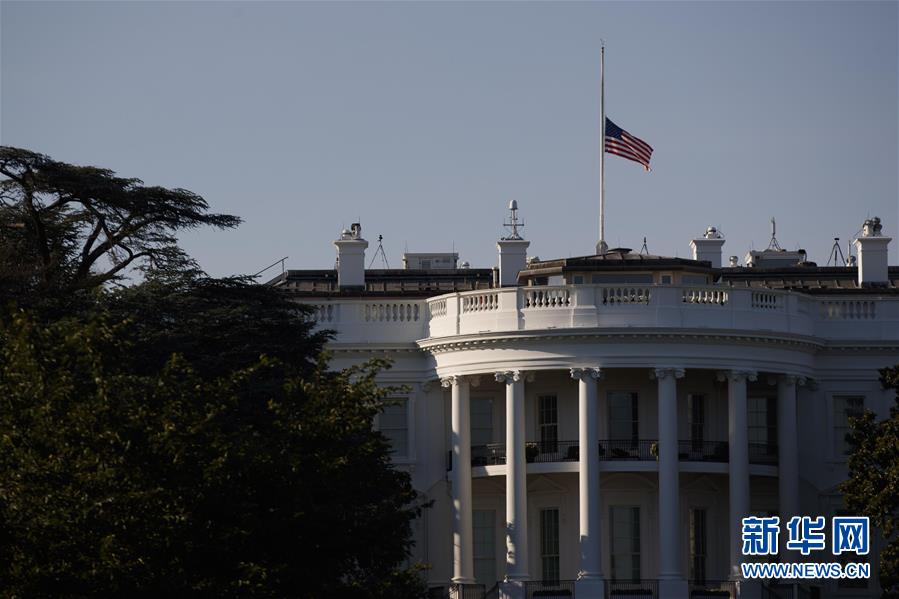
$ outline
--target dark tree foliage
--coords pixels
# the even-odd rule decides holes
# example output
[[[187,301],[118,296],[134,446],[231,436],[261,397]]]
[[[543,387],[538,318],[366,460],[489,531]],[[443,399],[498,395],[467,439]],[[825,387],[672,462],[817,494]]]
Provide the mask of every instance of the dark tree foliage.
[[[852,511],[869,517],[872,524],[880,529],[887,543],[880,554],[879,567],[879,578],[884,598],[899,599],[899,366],[879,370],[883,388],[896,390],[896,404],[891,408],[889,418],[881,422],[877,421],[873,412],[867,410],[860,416],[851,420],[852,429],[847,438],[851,447],[849,461],[849,478],[842,486],[846,506]]]
[[[213,379],[199,376],[186,360],[176,354],[158,372],[135,374],[121,358],[135,350],[123,341],[120,328],[99,317],[83,325],[71,320],[40,327],[21,313],[6,326],[0,360],[0,588],[5,597],[390,597],[419,597],[423,590],[415,571],[399,567],[410,551],[411,521],[420,513],[408,476],[390,467],[388,442],[370,426],[387,393],[373,382],[381,363],[338,373],[327,372],[323,363],[306,373],[283,377],[283,370],[268,358]]]
[[[415,597],[423,594],[417,570],[404,567],[411,543],[410,521],[421,511],[408,475],[392,468],[386,439],[371,426],[387,392],[373,383],[382,362],[339,373],[328,372],[322,348],[328,334],[313,332],[308,309],[247,278],[209,279],[177,245],[176,232],[200,226],[234,227],[239,218],[209,213],[205,200],[187,190],[150,187],[100,168],[72,166],[26,150],[0,146],[0,225],[0,597]],[[139,284],[127,284],[135,269],[143,275]]]
[[[308,307],[292,301],[270,287],[252,283],[248,278],[237,277],[214,279],[192,271],[169,274],[153,271],[142,284],[120,288],[102,296],[102,304],[114,319],[127,321],[123,333],[133,340],[138,349],[134,366],[137,372],[155,371],[163,365],[173,352],[182,355],[199,375],[206,377],[222,376],[253,363],[262,355],[277,359],[280,363],[309,371],[328,336],[324,332],[313,333]]]
[[[0,146],[0,202],[0,300],[13,300],[23,305],[32,297],[63,299],[78,292],[99,287],[105,283],[120,279],[130,268],[149,267],[169,272],[189,267],[193,263],[176,244],[176,232],[203,226],[229,228],[237,226],[241,219],[230,215],[210,213],[205,199],[187,190],[145,185],[139,179],[119,177],[108,169],[67,164],[24,149]]]

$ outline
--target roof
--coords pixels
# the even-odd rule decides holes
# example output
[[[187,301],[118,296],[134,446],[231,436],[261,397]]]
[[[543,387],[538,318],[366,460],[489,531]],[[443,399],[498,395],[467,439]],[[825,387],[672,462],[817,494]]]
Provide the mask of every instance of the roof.
[[[873,291],[880,293],[899,294],[899,267],[889,267],[888,272],[890,282],[882,285],[859,287],[857,267],[823,267],[810,265],[772,268],[742,267],[732,267],[719,269],[721,283],[734,287],[748,287],[795,290],[813,294],[869,293]]]
[[[714,272],[710,262],[681,258],[635,253],[626,248],[614,248],[602,254],[567,258],[563,259],[544,261],[537,260],[530,262],[527,269],[521,273],[526,279],[528,275],[544,276],[550,274],[558,274],[575,271],[595,271],[674,270],[688,270],[693,272],[708,273]]]
[[[365,271],[365,289],[340,289],[337,285],[337,271],[333,269],[327,270],[289,270],[273,278],[267,284],[296,296],[383,297],[393,297],[398,296],[424,298],[456,291],[466,291],[491,288],[493,281],[493,269],[374,269]]]
[[[856,267],[822,267],[811,265],[763,268],[755,267],[728,267],[716,269],[707,261],[642,254],[616,249],[603,254],[545,261],[533,261],[519,274],[519,281],[526,284],[532,279],[571,272],[594,271],[603,272],[677,270],[708,274],[721,284],[733,287],[747,287],[765,289],[784,289],[819,295],[866,294],[873,293],[899,295],[899,267],[889,267],[890,283],[880,286],[858,287]],[[425,298],[452,292],[494,288],[494,268],[473,269],[372,269],[365,272],[365,289],[338,289],[336,270],[287,270],[266,283],[297,297],[398,297]]]

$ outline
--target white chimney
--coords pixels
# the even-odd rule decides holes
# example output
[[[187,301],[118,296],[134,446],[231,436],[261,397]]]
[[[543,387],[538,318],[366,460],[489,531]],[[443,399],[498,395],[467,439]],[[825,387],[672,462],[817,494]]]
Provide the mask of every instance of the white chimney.
[[[349,230],[343,230],[339,239],[334,242],[337,252],[337,262],[338,284],[339,288],[365,288],[365,252],[369,243],[361,237],[361,227],[360,223],[354,223]]]
[[[503,224],[511,230],[509,235],[500,239],[497,243],[497,247],[499,254],[499,282],[501,287],[516,286],[518,273],[527,267],[527,250],[530,242],[525,240],[520,235],[518,229],[524,227],[524,223],[519,221],[517,213],[518,209],[517,202],[513,200],[509,202],[510,222]]]
[[[718,230],[715,227],[709,226],[706,231],[705,235],[701,238],[693,239],[690,244],[694,260],[703,261],[710,261],[712,268],[721,268],[722,264],[722,247],[725,241]]]
[[[864,221],[861,236],[855,240],[855,244],[857,252],[858,272],[858,283],[860,287],[889,284],[888,265],[888,246],[891,238],[883,236],[881,231],[882,227],[879,217],[875,217]]]

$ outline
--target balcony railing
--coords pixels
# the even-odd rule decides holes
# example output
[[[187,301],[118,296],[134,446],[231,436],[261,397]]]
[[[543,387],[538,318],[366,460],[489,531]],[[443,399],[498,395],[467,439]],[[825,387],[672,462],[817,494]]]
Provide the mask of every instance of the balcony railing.
[[[616,440],[603,439],[598,444],[599,459],[605,461],[651,461],[657,459],[657,443],[656,439]],[[525,456],[528,463],[575,462],[579,460],[579,442],[570,440],[550,442],[527,442],[525,446]],[[729,447],[726,441],[679,440],[678,445],[678,459],[682,462],[698,462],[727,463],[729,459]],[[471,466],[481,466],[504,465],[506,461],[506,447],[504,443],[493,443],[471,447]],[[776,444],[749,443],[749,463],[759,465],[776,465],[778,461],[778,450]],[[452,470],[452,450],[447,455],[447,471]]]
[[[679,459],[681,461],[718,462],[728,462],[729,458],[728,442],[724,441],[682,440],[678,443]]]
[[[689,599],[736,599],[736,584],[732,581],[718,581],[707,580],[703,581],[689,581]]]
[[[753,464],[766,465],[776,465],[778,462],[778,448],[776,444],[770,443],[749,443],[749,462]]]
[[[658,589],[658,580],[643,580],[631,581],[609,580],[606,585],[606,599],[660,599]]]
[[[789,291],[718,286],[630,285],[569,285],[507,288],[474,291],[443,295],[427,300],[430,307],[424,328],[428,339],[457,335],[563,328],[706,328],[773,332],[825,338],[895,339],[892,324],[899,323],[899,300],[874,293],[869,297],[839,298],[820,298]]]
[[[567,599],[575,597],[575,582],[570,580],[560,580],[556,581],[525,581],[524,586],[526,599]]]
[[[460,584],[454,583],[448,588],[447,599],[483,599],[486,592],[486,587],[482,584]]]

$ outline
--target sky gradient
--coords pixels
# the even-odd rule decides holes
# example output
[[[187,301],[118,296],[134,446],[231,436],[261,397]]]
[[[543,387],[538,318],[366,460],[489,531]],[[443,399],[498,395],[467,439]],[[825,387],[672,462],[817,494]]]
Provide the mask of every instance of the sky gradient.
[[[36,150],[66,162],[103,166],[151,184],[187,188],[204,196],[215,211],[240,215],[246,222],[235,231],[197,230],[181,237],[184,246],[211,275],[252,273],[287,255],[289,268],[332,268],[338,232],[360,218],[371,258],[380,233],[392,268],[400,267],[402,251],[457,251],[475,267],[493,267],[508,201],[517,199],[533,254],[545,259],[591,254],[598,236],[599,46],[606,40],[606,107],[609,118],[654,146],[653,172],[610,154],[606,159],[607,243],[639,249],[645,235],[652,254],[688,256],[689,240],[715,224],[726,235],[725,257],[768,246],[770,217],[777,217],[779,243],[786,249],[806,248],[811,260],[826,264],[833,237],[851,238],[867,216],[880,216],[891,242],[890,264],[899,264],[899,84],[897,80],[899,13],[896,2],[301,3],[297,2],[2,2],[0,8],[0,143]]]

